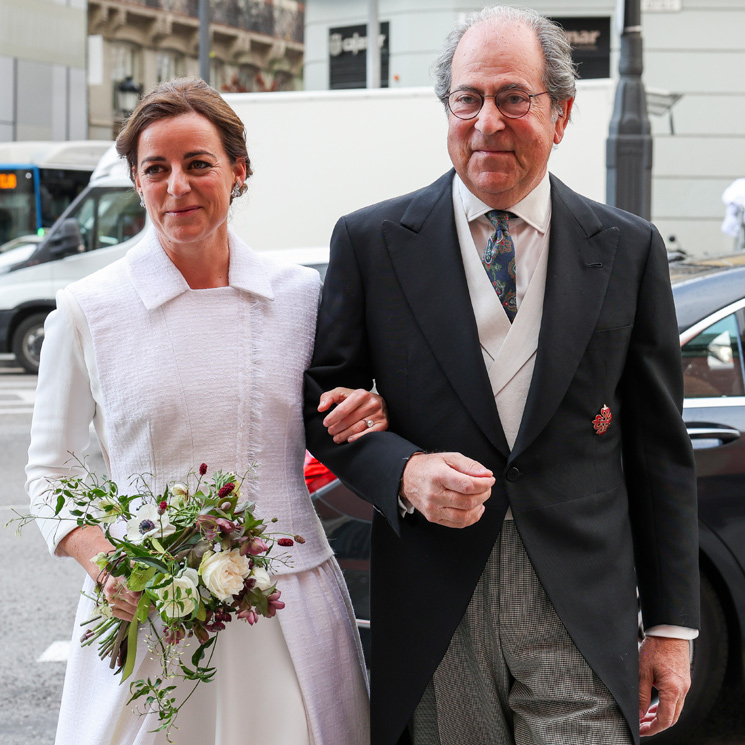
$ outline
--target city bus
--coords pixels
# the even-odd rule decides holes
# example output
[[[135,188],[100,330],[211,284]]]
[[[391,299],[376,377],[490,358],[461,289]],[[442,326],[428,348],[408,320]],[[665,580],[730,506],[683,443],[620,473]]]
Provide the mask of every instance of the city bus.
[[[33,235],[39,236],[49,229],[86,185],[95,166],[112,143],[108,141],[75,141],[63,142],[41,141],[0,143],[0,245],[19,237]]]

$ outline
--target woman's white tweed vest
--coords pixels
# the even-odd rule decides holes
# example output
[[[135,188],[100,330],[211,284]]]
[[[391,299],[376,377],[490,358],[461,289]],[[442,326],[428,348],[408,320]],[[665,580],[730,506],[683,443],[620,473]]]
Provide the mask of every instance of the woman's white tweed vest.
[[[181,481],[204,462],[211,473],[219,469],[243,474],[255,462],[255,476],[243,484],[264,518],[278,517],[272,530],[302,535],[307,543],[292,549],[293,567],[277,567],[279,573],[308,570],[326,560],[332,553],[308,495],[302,471],[305,443],[302,409],[302,378],[312,353],[320,280],[312,269],[272,264],[248,248],[231,232],[230,287],[192,291],[151,232],[125,258],[67,288],[79,303],[89,326],[102,394],[111,477],[124,490],[138,473],[145,475],[153,489],[161,491],[168,482]]]

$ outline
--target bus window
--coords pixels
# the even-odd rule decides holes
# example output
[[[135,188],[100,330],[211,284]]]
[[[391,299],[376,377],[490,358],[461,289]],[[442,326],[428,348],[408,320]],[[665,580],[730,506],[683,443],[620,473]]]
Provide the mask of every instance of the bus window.
[[[35,201],[35,182],[33,169],[0,169],[0,245],[19,236],[36,233],[37,229],[34,218],[34,210],[28,205],[33,205]]]
[[[90,175],[89,171],[54,169],[40,169],[41,227],[46,228],[51,227],[75,198],[80,194],[89,181]]]
[[[88,183],[93,170],[112,144],[106,141],[73,141],[57,142],[47,141],[43,142],[20,142],[0,143],[0,245],[16,237],[32,234],[41,235],[52,226]]]

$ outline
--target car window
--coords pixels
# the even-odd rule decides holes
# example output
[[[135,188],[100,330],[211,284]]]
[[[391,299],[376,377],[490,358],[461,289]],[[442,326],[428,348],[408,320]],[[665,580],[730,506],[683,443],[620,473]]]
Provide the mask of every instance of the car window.
[[[96,247],[116,245],[138,234],[145,227],[145,212],[139,203],[139,198],[136,191],[131,188],[121,191],[107,191],[101,195],[98,205],[98,243]]]
[[[120,189],[92,189],[84,200],[79,203],[76,211],[67,215],[78,220],[86,252],[103,247],[116,245],[138,234],[145,227],[145,210],[140,206],[137,194],[130,186]]]
[[[740,330],[736,315],[732,314],[714,323],[684,345],[682,349],[685,397],[692,398],[734,396],[745,396],[745,388]]]

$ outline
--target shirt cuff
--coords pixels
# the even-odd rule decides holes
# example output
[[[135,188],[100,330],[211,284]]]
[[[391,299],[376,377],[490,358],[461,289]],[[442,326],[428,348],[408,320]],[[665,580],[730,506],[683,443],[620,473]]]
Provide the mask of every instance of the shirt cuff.
[[[671,625],[658,625],[644,630],[646,636],[664,637],[681,639],[692,640],[698,637],[700,631],[691,628]]]
[[[399,514],[403,518],[407,516],[405,515],[412,514],[415,510],[414,506],[406,498],[399,494],[398,499]]]

